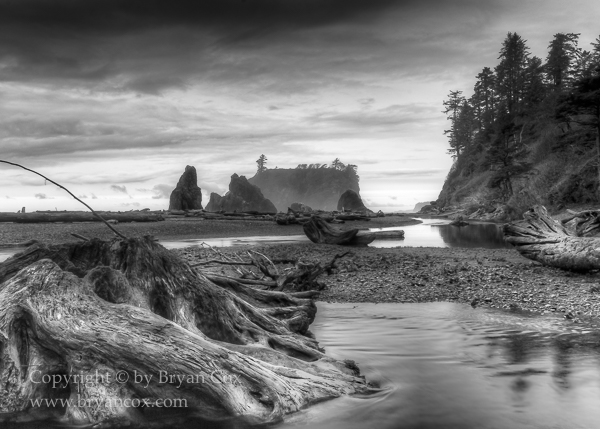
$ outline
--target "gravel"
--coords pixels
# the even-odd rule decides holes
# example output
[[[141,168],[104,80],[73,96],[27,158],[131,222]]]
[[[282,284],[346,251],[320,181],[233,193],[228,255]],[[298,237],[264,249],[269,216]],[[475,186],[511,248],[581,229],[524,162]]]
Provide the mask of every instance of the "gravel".
[[[574,321],[591,317],[596,319],[600,314],[600,273],[575,273],[547,267],[524,258],[516,250],[507,249],[407,248],[352,248],[310,244],[259,246],[252,249],[275,258],[289,257],[310,261],[328,262],[337,254],[351,249],[352,254],[341,259],[332,275],[321,277],[327,288],[321,292],[320,300],[331,302],[373,303],[450,301],[470,304],[474,306],[540,313],[555,313]],[[208,250],[189,248],[179,250],[180,254],[193,262],[208,257]],[[244,257],[246,248],[221,248],[220,251],[229,254],[237,253]]]

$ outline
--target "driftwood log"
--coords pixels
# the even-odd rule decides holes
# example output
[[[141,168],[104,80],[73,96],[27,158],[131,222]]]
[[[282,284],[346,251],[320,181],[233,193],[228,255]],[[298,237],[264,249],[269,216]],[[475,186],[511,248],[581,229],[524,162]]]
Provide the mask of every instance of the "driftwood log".
[[[578,237],[573,235],[559,222],[551,218],[544,206],[535,206],[524,214],[524,220],[506,224],[503,229],[505,240],[513,245],[523,256],[546,265],[574,271],[586,271],[600,269],[600,238],[594,237]]]
[[[581,237],[585,237],[596,236],[600,234],[600,212],[596,210],[590,210],[579,212],[575,212],[568,210],[570,212],[571,216],[560,221],[571,234]]]
[[[107,422],[133,423],[146,427],[161,409],[152,408],[157,401],[174,400],[185,401],[186,408],[176,410],[211,420],[233,415],[251,423],[272,422],[313,403],[342,395],[368,391],[367,385],[352,361],[341,362],[327,357],[308,329],[317,311],[310,292],[295,294],[255,289],[232,280],[213,282],[150,238],[104,241],[95,239],[62,245],[34,244],[0,265],[0,413],[0,427],[3,416],[33,411],[32,399],[62,399],[71,401],[45,411],[63,421],[75,424]]]
[[[311,220],[303,225],[303,228],[306,235],[312,242],[322,244],[355,245],[367,245],[376,239],[375,234],[357,229],[352,229],[347,231],[343,231],[330,225],[324,220],[315,215]]]
[[[46,223],[69,222],[100,222],[99,218],[88,212],[66,212],[64,213],[58,212],[56,213],[0,213],[0,222],[27,223]],[[127,213],[98,212],[106,221],[131,222],[155,222],[164,220],[163,216],[157,214]]]

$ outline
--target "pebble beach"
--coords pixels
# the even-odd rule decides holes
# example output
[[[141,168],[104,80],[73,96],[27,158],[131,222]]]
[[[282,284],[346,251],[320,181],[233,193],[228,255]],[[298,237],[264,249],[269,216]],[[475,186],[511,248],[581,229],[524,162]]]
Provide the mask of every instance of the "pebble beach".
[[[308,243],[253,246],[254,250],[274,258],[289,258],[326,263],[336,255],[349,250],[351,254],[339,260],[336,268],[331,275],[323,275],[321,280],[325,285],[319,300],[330,302],[368,302],[372,303],[449,301],[513,311],[523,311],[544,314],[553,313],[575,322],[589,318],[596,320],[600,314],[600,274],[596,272],[588,273],[576,273],[543,266],[523,257],[514,249],[406,247],[396,248],[346,247]],[[281,226],[267,220],[203,220],[191,218],[182,218],[152,223],[124,223],[117,225],[118,230],[129,237],[151,235],[161,240],[231,237],[301,235],[303,231],[300,225]],[[62,243],[77,240],[70,233],[105,239],[113,238],[113,233],[100,223],[46,224],[16,224],[0,223],[0,244],[19,243],[34,239],[46,243]],[[359,222],[347,222],[341,228],[357,228],[402,226],[419,222],[408,217],[391,216]],[[194,247],[172,250],[193,263],[208,258],[210,250]],[[222,253],[244,256],[249,247],[238,246],[219,248]]]

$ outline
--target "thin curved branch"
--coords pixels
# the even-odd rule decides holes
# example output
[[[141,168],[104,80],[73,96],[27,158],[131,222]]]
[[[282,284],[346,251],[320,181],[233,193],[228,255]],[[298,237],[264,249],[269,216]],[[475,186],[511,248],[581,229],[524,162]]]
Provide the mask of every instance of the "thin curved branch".
[[[96,212],[87,204],[77,197],[66,188],[56,182],[37,172],[22,165],[4,160],[0,160],[0,163],[4,163],[6,164],[15,166],[31,172],[37,175],[54,184],[60,188],[64,190],[69,194],[75,199],[88,208],[92,213],[95,216],[100,220],[110,229],[118,236],[124,239],[129,239],[119,232],[113,227],[100,215]]]

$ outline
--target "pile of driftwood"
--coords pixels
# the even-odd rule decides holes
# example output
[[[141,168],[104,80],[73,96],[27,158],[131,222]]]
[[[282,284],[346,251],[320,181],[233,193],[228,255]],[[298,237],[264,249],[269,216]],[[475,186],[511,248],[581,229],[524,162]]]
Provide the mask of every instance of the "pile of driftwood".
[[[0,213],[0,223],[4,222],[23,223],[58,223],[87,222],[100,222],[101,220],[91,212],[76,211],[66,212],[43,212],[21,213]],[[139,211],[131,212],[95,212],[102,216],[105,220],[115,223],[130,222],[151,222],[164,221],[163,214]]]
[[[514,245],[523,256],[547,265],[569,270],[586,271],[600,269],[600,237],[596,237],[600,231],[599,211],[572,212],[571,216],[561,221],[554,220],[549,216],[545,207],[541,206],[535,206],[524,214],[524,219],[504,226],[503,230],[506,241]]]
[[[217,284],[226,284],[232,281],[254,288],[259,288],[264,290],[285,291],[296,297],[310,298],[318,296],[318,291],[324,289],[325,285],[318,280],[323,273],[329,275],[336,266],[336,261],[351,253],[336,254],[331,261],[325,264],[318,262],[309,262],[296,259],[284,258],[271,258],[261,253],[251,250],[244,251],[242,256],[238,253],[228,256],[203,242],[202,246],[208,248],[215,257],[206,259],[190,266],[201,270],[202,274]],[[218,267],[228,267],[227,273],[222,269],[220,273],[210,270]]]
[[[280,225],[300,224],[302,225],[310,221],[313,217],[317,217],[329,223],[343,223],[346,221],[357,221],[361,220],[368,221],[372,218],[361,212],[340,212],[336,211],[328,212],[323,211],[303,212],[299,212],[289,208],[288,209],[287,213],[278,213],[275,217],[275,221]]]
[[[228,220],[239,219],[248,220],[269,221],[273,221],[274,217],[274,214],[268,213],[262,213],[254,211],[240,212],[210,212],[203,210],[171,210],[166,213],[166,218],[196,218],[214,220]]]

